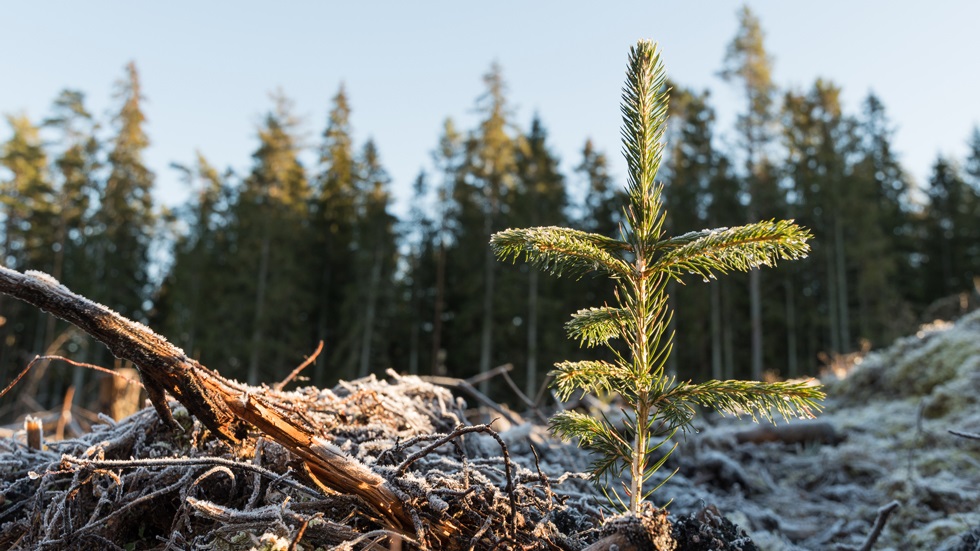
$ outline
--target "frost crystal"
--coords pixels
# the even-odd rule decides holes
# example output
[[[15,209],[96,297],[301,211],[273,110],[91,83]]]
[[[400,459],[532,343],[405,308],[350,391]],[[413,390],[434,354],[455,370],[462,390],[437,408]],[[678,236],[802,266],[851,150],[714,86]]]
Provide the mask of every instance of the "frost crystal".
[[[69,290],[54,277],[44,272],[35,270],[27,270],[23,274],[29,278],[41,281],[47,285],[55,287],[63,291],[68,292]]]

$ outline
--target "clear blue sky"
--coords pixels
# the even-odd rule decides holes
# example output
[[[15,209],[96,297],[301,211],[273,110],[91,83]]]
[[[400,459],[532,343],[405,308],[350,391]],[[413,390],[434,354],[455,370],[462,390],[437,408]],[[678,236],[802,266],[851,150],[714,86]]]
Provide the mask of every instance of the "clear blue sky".
[[[727,45],[736,31],[736,2],[586,2],[582,1],[496,2],[130,2],[82,1],[8,2],[0,12],[0,113],[26,112],[36,122],[45,116],[58,91],[68,87],[86,91],[89,109],[101,115],[116,107],[110,92],[128,60],[136,61],[143,81],[151,145],[146,160],[157,176],[159,198],[171,205],[187,196],[170,162],[192,162],[198,148],[217,166],[246,172],[257,144],[254,129],[271,104],[268,93],[280,88],[294,101],[310,146],[318,144],[332,96],[344,81],[353,107],[352,121],[358,143],[373,137],[393,179],[396,196],[403,201],[419,168],[427,165],[443,120],[451,115],[462,129],[472,127],[474,99],[482,93],[481,76],[495,59],[503,66],[517,123],[526,128],[533,114],[539,112],[567,174],[578,163],[581,146],[588,136],[615,161],[614,171],[621,182],[625,167],[619,155],[619,96],[628,48],[638,38],[653,38],[664,48],[669,76],[684,87],[711,88],[724,141],[735,139],[730,124],[743,105],[734,91],[716,77]],[[863,2],[832,0],[820,2],[748,1],[766,29],[768,50],[775,56],[774,78],[781,88],[805,89],[819,76],[842,85],[846,110],[856,112],[863,97],[872,89],[881,97],[897,130],[896,148],[916,181],[923,183],[938,152],[962,158],[971,128],[980,123],[980,2]],[[10,129],[2,124],[0,141],[9,137]]]

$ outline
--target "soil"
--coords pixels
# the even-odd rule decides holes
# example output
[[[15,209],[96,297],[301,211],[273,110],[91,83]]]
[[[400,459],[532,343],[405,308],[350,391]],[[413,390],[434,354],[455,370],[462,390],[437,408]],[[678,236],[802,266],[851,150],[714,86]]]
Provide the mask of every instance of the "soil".
[[[761,430],[751,423],[704,413],[698,419],[697,432],[677,436],[679,446],[661,472],[674,475],[656,492],[641,518],[618,517],[585,475],[591,458],[582,449],[553,439],[543,423],[525,421],[520,414],[469,408],[463,396],[415,377],[393,373],[339,384],[333,389],[302,388],[291,391],[236,385],[247,396],[259,397],[317,430],[329,452],[366,471],[397,498],[413,524],[396,531],[379,506],[324,485],[301,458],[257,429],[250,429],[235,443],[211,430],[176,401],[169,402],[177,428],[160,421],[160,407],[147,407],[118,423],[107,417],[82,436],[30,446],[22,429],[0,440],[0,549],[204,549],[241,550],[386,549],[665,550],[929,549],[978,551],[980,542],[980,312],[951,323],[935,323],[881,351],[851,357],[835,376],[825,376],[829,398],[817,421],[782,424],[778,430]]]

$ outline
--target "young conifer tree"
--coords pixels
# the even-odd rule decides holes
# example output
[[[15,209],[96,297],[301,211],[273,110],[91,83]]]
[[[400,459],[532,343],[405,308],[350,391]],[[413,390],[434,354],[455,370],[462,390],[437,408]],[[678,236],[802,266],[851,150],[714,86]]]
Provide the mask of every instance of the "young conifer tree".
[[[559,397],[566,400],[576,391],[619,395],[627,405],[625,427],[616,427],[607,419],[572,411],[562,412],[551,418],[552,430],[564,438],[578,437],[579,444],[598,455],[592,466],[592,478],[609,493],[610,481],[628,471],[628,507],[613,487],[612,493],[629,513],[638,514],[642,502],[653,490],[645,491],[643,486],[662,465],[669,452],[655,459],[653,454],[679,430],[691,428],[696,406],[711,407],[725,414],[760,416],[772,422],[773,412],[789,417],[811,417],[824,393],[807,383],[777,383],[713,380],[701,383],[680,380],[664,372],[672,341],[668,328],[672,314],[666,290],[668,282],[694,276],[706,282],[732,270],[746,271],[775,264],[778,259],[795,259],[807,256],[809,232],[791,221],[765,221],[738,227],[697,231],[671,238],[661,233],[665,216],[661,186],[654,180],[663,155],[668,96],[660,50],[651,41],[641,41],[631,50],[622,106],[624,151],[628,166],[628,199],[620,240],[558,226],[507,230],[494,234],[490,245],[499,259],[515,261],[520,257],[550,274],[577,277],[594,272],[606,275],[615,285],[617,304],[579,310],[566,325],[569,336],[588,346],[606,345],[613,352],[615,361],[560,362],[553,373]],[[622,339],[623,346],[613,346],[611,339]]]

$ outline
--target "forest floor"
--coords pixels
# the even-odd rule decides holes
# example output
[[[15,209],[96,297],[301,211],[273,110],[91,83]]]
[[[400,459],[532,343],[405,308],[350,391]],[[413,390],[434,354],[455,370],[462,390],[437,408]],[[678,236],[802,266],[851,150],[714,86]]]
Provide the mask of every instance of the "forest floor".
[[[775,429],[709,414],[697,418],[698,432],[678,437],[679,446],[661,472],[677,471],[651,499],[666,507],[681,549],[933,549],[973,551],[980,549],[980,390],[980,311],[952,323],[935,323],[879,352],[853,356],[828,385],[825,409],[815,420],[781,424]],[[174,415],[183,430],[174,431],[162,425],[151,407],[117,423],[106,417],[89,433],[31,450],[21,432],[0,440],[0,549],[396,549],[398,540],[367,504],[319,485],[289,451],[257,432],[235,447],[220,440],[174,402]],[[584,451],[553,439],[542,422],[523,422],[517,413],[483,426],[490,418],[468,408],[460,396],[414,377],[391,374],[343,383],[332,389],[251,389],[286,403],[319,428],[342,453],[382,476],[411,512],[417,540],[432,549],[557,549],[579,551],[600,538],[606,501],[583,476],[591,459]],[[880,535],[872,535],[878,515],[887,520]],[[401,542],[415,549],[411,536]]]
[[[792,422],[789,427],[810,425],[810,430],[771,431],[739,421],[712,417],[702,431],[683,440],[670,465],[680,470],[657,495],[658,500],[672,499],[671,512],[684,513],[709,502],[747,531],[760,550],[859,549],[864,544],[881,508],[897,503],[873,549],[980,551],[980,404],[980,310],[951,323],[938,321],[882,350],[852,357],[838,374],[838,380],[824,380],[828,398],[817,420]]]

